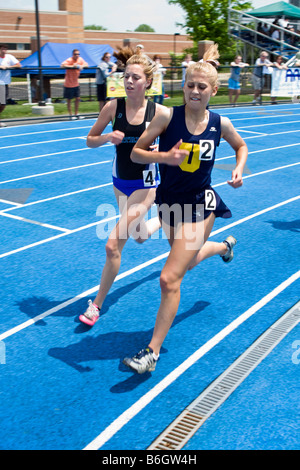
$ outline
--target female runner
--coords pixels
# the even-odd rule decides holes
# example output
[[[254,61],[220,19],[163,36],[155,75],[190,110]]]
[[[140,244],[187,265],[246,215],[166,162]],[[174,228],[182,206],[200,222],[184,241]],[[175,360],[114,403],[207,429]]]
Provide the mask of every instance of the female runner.
[[[99,318],[101,307],[119,271],[122,251],[130,235],[134,236],[135,240],[141,243],[150,237],[160,226],[159,218],[155,217],[145,222],[144,218],[154,202],[158,178],[157,166],[151,162],[139,164],[131,162],[130,155],[133,147],[154,116],[161,113],[163,106],[154,103],[145,97],[146,90],[151,87],[155,65],[144,54],[139,55],[133,55],[127,60],[124,75],[124,85],[127,99],[123,98],[110,101],[104,106],[97,120],[87,136],[87,146],[94,148],[110,142],[116,146],[116,153],[113,165],[113,182],[114,192],[120,209],[121,217],[109,237],[106,247],[106,261],[103,269],[98,293],[94,301],[89,300],[88,310],[78,318],[84,323],[93,326]],[[113,122],[113,131],[106,134],[102,134],[109,122]],[[116,56],[119,60],[123,58],[129,48],[123,48]]]
[[[169,255],[160,276],[161,300],[151,341],[147,347],[134,356],[125,358],[122,362],[138,373],[154,370],[159,356],[160,349],[176,315],[180,299],[180,285],[187,270],[209,256],[219,254],[230,259],[235,240],[231,235],[222,243],[207,242],[216,217],[231,217],[229,209],[210,185],[216,147],[222,137],[229,143],[236,153],[236,165],[228,184],[234,188],[242,186],[242,175],[248,152],[246,144],[236,131],[228,118],[220,116],[207,109],[210,97],[217,93],[217,71],[208,61],[218,59],[218,47],[215,43],[204,55],[204,61],[192,65],[187,68],[184,90],[185,105],[172,108],[165,108],[151,123],[134,147],[131,158],[135,163],[146,164],[153,161],[159,163],[161,182],[157,189],[156,201],[163,227],[167,234],[171,247]],[[160,135],[159,152],[148,152],[149,145]]]

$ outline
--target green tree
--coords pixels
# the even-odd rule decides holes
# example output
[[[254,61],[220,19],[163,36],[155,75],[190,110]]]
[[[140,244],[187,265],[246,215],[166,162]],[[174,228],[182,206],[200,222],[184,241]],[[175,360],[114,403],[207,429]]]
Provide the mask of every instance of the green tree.
[[[106,31],[107,29],[107,28],[93,24],[94,25],[88,25],[84,26],[84,29],[87,30],[99,30]]]
[[[218,43],[221,52],[226,50],[230,42],[227,32],[228,11],[228,7],[240,10],[246,10],[251,8],[251,2],[232,0],[168,0],[168,4],[175,4],[181,6],[185,12],[185,23],[178,23],[178,26],[181,26],[196,44],[202,40],[211,40]]]
[[[146,24],[142,24],[140,25],[133,31],[138,32],[155,32],[155,30],[150,26]]]

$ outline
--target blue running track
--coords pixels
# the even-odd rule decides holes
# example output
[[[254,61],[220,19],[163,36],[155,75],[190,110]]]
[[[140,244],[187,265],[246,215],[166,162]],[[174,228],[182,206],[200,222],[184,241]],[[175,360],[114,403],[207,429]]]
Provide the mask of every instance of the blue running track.
[[[0,130],[0,210],[1,244],[0,255],[2,291],[0,313],[0,450],[146,450],[169,424],[277,320],[299,301],[300,163],[300,104],[288,104],[268,107],[243,107],[216,110],[222,115],[229,117],[250,148],[243,188],[234,190],[226,184],[235,160],[232,150],[226,142],[221,141],[213,174],[213,184],[233,213],[232,219],[216,221],[210,240],[221,241],[230,233],[238,240],[233,262],[227,265],[218,257],[211,258],[187,273],[183,281],[180,308],[166,340],[155,372],[137,376],[120,364],[123,357],[145,347],[150,338],[160,300],[159,275],[169,251],[168,243],[161,231],[141,246],[130,240],[124,250],[120,272],[103,307],[103,315],[93,328],[86,327],[77,320],[97,291],[104,260],[106,238],[119,216],[114,197],[111,176],[114,146],[106,145],[98,149],[87,149],[85,139],[95,120],[48,123],[5,128]],[[299,325],[293,328],[187,442],[182,450],[299,449],[299,404],[300,334]]]

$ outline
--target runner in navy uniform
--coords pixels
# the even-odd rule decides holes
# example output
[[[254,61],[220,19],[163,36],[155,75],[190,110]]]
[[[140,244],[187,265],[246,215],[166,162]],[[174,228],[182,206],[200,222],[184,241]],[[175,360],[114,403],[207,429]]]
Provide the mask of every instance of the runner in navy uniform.
[[[106,246],[106,262],[102,272],[100,287],[94,302],[89,301],[89,306],[85,313],[79,317],[81,321],[91,326],[99,319],[100,310],[107,294],[119,271],[121,260],[121,253],[128,239],[131,235],[140,243],[149,238],[160,226],[159,218],[155,217],[145,222],[144,218],[154,202],[158,179],[156,165],[151,163],[141,164],[131,162],[130,155],[133,147],[153,117],[161,112],[164,106],[148,101],[145,97],[146,90],[151,87],[153,72],[156,66],[144,54],[131,56],[127,61],[124,76],[124,83],[127,99],[122,98],[110,101],[103,107],[97,121],[92,128],[87,137],[87,146],[95,148],[110,142],[116,145],[116,154],[113,166],[113,181],[115,194],[121,213],[121,217],[111,233]],[[109,122],[113,122],[113,131],[106,134],[102,134]],[[122,49],[118,55],[123,56]]]
[[[236,153],[236,165],[232,173],[232,179],[227,183],[234,188],[242,186],[242,174],[248,152],[246,144],[236,131],[228,118],[218,116],[207,109],[209,99],[217,93],[217,71],[208,61],[219,57],[216,43],[205,53],[203,62],[194,64],[187,68],[184,90],[185,105],[178,108],[164,108],[163,113],[154,118],[135,146],[131,157],[134,162],[141,163],[157,162],[160,166],[161,182],[157,190],[156,200],[163,227],[169,239],[171,249],[160,278],[161,292],[161,301],[152,338],[148,346],[133,357],[127,357],[122,361],[129,367],[139,373],[154,370],[159,356],[160,349],[176,315],[180,299],[180,286],[186,271],[207,257],[217,254],[221,255],[225,261],[230,261],[236,240],[231,236],[221,243],[207,241],[210,234],[216,217],[231,217],[231,212],[211,186],[211,172],[214,164],[215,152],[221,136],[229,143]],[[148,150],[150,143],[160,135],[159,151],[151,154]]]

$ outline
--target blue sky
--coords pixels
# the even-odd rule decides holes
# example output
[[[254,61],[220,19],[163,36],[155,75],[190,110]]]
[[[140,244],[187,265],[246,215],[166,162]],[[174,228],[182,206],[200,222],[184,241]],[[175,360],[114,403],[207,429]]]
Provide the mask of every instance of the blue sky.
[[[111,31],[122,31],[133,30],[141,24],[145,23],[151,26],[158,33],[166,33],[171,34],[177,32],[185,33],[175,24],[182,22],[184,18],[183,11],[180,7],[168,4],[167,0],[114,0],[111,2],[107,1],[83,0],[84,12],[84,23],[101,25]],[[34,0],[11,0],[8,5],[7,0],[0,0],[0,9],[9,9],[32,10],[36,9]],[[58,9],[58,0],[38,0],[39,10],[53,11]],[[273,3],[277,0],[252,0],[252,5],[256,8]]]

